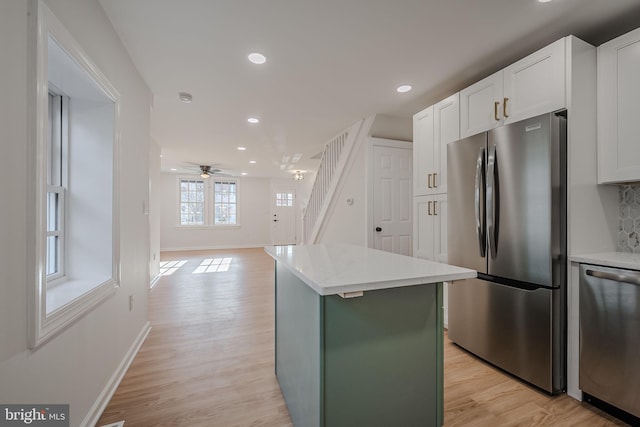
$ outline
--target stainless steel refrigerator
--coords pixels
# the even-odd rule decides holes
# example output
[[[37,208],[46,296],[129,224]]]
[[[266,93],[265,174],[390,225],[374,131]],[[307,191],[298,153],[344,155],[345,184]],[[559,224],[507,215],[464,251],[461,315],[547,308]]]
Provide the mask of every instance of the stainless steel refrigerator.
[[[448,144],[448,263],[478,270],[478,278],[453,282],[449,287],[448,335],[450,340],[487,361],[524,380],[550,393],[563,392],[566,387],[566,309],[566,115],[564,111],[531,118]]]

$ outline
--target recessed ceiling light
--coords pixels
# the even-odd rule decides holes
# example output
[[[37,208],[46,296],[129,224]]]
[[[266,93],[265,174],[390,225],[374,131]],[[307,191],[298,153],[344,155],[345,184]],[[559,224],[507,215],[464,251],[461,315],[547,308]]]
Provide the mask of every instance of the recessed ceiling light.
[[[161,159],[163,156],[163,154],[160,154]]]
[[[254,160],[250,160],[249,163],[251,164],[255,164],[258,163]]]
[[[249,174],[247,172],[243,172],[242,171],[241,175],[245,176]]]
[[[249,61],[253,63],[258,65],[263,64],[266,62],[266,57],[263,55],[259,53],[252,53],[248,55],[248,57]]]
[[[413,88],[409,85],[401,85],[395,90],[400,93],[404,93],[409,91]]]
[[[192,95],[189,93],[183,92],[179,92],[179,100],[184,103],[188,103],[192,102]]]
[[[553,0],[538,0],[539,2],[544,3],[550,2]]]
[[[241,151],[245,151],[246,149],[246,147],[240,146],[239,147],[238,145],[237,150]]]
[[[256,124],[259,123],[260,120],[257,118],[251,117],[247,119],[248,122],[252,124]]]
[[[177,171],[177,169],[176,168],[172,168],[169,170],[173,171]]]

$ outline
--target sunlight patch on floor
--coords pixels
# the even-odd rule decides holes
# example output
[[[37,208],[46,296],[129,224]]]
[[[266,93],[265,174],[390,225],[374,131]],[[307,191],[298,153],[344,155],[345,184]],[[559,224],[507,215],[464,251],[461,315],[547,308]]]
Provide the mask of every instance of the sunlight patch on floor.
[[[159,265],[159,271],[161,276],[170,276],[187,263],[187,260],[175,260],[171,261],[161,261]]]
[[[204,259],[201,263],[192,274],[197,274],[219,272],[224,272],[228,271],[233,258],[231,257],[224,258]]]

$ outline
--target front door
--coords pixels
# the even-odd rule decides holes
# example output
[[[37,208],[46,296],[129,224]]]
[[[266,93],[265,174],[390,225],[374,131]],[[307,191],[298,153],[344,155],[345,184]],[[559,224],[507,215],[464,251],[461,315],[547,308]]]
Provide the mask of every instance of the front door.
[[[373,182],[373,248],[386,251],[411,256],[412,252],[412,150],[407,148],[400,148],[388,146],[373,145],[373,166],[372,170]]]
[[[296,204],[295,189],[291,188],[275,188],[272,194],[272,239],[274,245],[296,244],[296,215],[295,217]]]

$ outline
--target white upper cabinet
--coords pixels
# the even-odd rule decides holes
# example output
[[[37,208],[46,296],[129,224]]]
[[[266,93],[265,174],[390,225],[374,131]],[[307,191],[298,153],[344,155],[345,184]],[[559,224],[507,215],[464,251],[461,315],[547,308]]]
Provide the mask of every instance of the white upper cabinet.
[[[460,137],[463,138],[477,134],[494,128],[503,124],[499,110],[501,101],[503,97],[503,83],[502,70],[464,89],[460,93]]]
[[[434,145],[433,156],[434,160],[432,182],[431,194],[447,193],[447,143],[456,141],[460,138],[459,125],[459,94],[457,93],[441,101],[434,106]]]
[[[464,138],[502,125],[566,107],[565,94],[565,39],[560,39],[500,71],[476,83],[460,92],[460,137]]]
[[[433,157],[434,133],[434,108],[431,106],[414,115],[413,120],[413,162],[414,184],[414,196],[428,194],[434,162]]]
[[[459,139],[459,94],[457,93],[414,115],[414,133],[413,137],[414,149],[414,196],[445,193],[447,180],[446,173],[446,144]]]
[[[597,77],[598,84],[598,183],[612,183],[640,181],[640,133],[637,128],[640,117],[640,28],[599,46],[597,59],[598,69]]]
[[[502,103],[502,115],[505,124],[518,121],[564,108],[566,104],[565,99],[565,39],[561,39],[513,64],[503,70],[504,82],[504,91]]]

